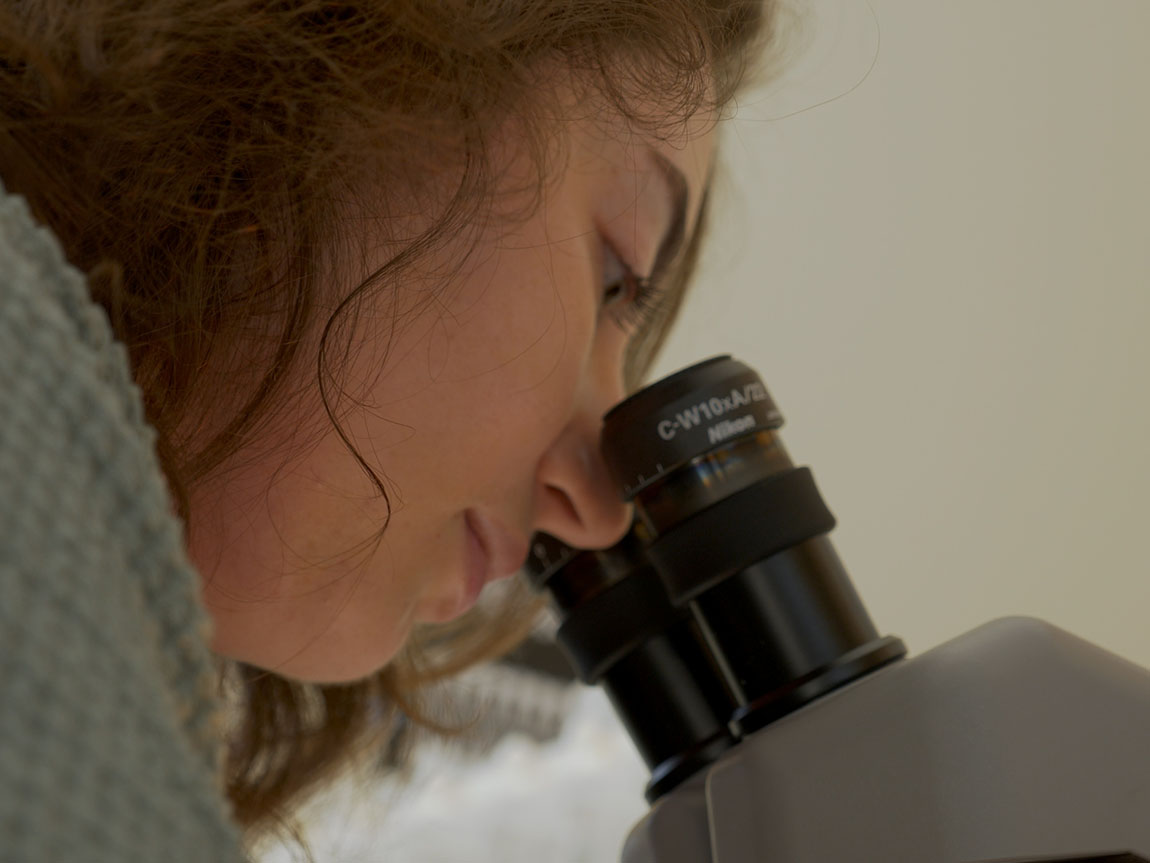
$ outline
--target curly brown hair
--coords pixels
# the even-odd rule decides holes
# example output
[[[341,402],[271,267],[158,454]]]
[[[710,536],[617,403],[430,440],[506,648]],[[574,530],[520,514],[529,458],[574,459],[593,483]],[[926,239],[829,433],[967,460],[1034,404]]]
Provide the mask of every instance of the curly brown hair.
[[[292,372],[309,364],[335,429],[341,378],[357,309],[368,292],[386,291],[422,256],[482,216],[498,175],[489,150],[491,130],[510,121],[533,155],[541,188],[556,152],[539,70],[561,66],[610,103],[634,126],[661,135],[704,108],[723,112],[750,77],[769,77],[778,10],[773,0],[153,0],[10,0],[0,4],[0,177],[58,237],[71,263],[87,274],[93,298],[106,310],[117,338],[126,346],[177,512],[187,524],[190,489],[261,436],[275,410],[293,399]],[[525,634],[539,604],[523,591],[512,591],[499,608],[480,607],[458,624],[417,633],[408,649],[372,678],[349,685],[307,685],[234,663],[224,676],[236,685],[239,718],[230,743],[226,790],[237,819],[253,837],[273,824],[381,730],[379,704],[418,716],[417,689],[426,682],[507,650]],[[427,229],[415,237],[393,238],[403,247],[329,310],[318,291],[332,249],[345,248],[352,215],[382,202],[366,198],[366,188],[386,189],[385,201],[437,201]],[[648,367],[677,309],[702,237],[701,225],[672,275],[676,283],[660,323],[632,345],[627,367],[632,386]],[[201,418],[224,396],[228,411],[220,427],[203,428]],[[420,197],[426,183],[450,177],[449,195]],[[659,93],[659,114],[638,109],[636,95]],[[386,486],[339,433],[386,500]],[[318,352],[306,348],[318,321]],[[253,347],[253,332],[273,332]]]

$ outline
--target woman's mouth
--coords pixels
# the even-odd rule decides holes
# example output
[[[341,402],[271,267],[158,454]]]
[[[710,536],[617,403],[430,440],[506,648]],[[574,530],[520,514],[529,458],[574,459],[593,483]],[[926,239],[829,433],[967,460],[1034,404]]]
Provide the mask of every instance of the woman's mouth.
[[[459,611],[460,615],[469,610],[475,605],[482,590],[488,582],[491,565],[490,557],[474,525],[469,511],[465,516],[466,532],[466,546],[464,592]]]
[[[466,542],[464,592],[460,605],[459,615],[471,609],[477,601],[484,587],[492,581],[514,575],[525,561],[528,549],[527,538],[517,538],[474,510],[466,510],[465,514]]]

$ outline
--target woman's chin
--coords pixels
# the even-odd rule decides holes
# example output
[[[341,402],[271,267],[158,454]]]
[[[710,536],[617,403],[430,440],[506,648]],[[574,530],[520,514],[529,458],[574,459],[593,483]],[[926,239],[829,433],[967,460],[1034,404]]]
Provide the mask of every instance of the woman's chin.
[[[475,604],[461,592],[459,596],[448,596],[428,602],[418,617],[418,623],[437,624],[444,624],[456,620],[468,611]]]
[[[328,685],[350,684],[372,676],[387,666],[399,652],[408,636],[408,630],[398,631],[392,629],[386,633],[376,632],[377,636],[386,634],[386,640],[380,639],[368,645],[365,639],[323,639],[286,657],[273,655],[265,650],[247,650],[232,648],[218,637],[213,641],[212,650],[219,656],[264,670],[286,679],[301,683]]]

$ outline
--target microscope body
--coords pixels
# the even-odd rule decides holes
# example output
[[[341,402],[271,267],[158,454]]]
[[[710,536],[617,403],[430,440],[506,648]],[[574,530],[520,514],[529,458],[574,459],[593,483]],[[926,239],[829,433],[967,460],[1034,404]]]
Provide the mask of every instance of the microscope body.
[[[747,736],[706,769],[661,798],[627,838],[622,863],[972,863],[1018,861],[1150,861],[1150,672],[1049,624],[1030,618],[1005,618],[983,626],[923,654],[886,665]]]
[[[562,621],[556,636],[583,682],[602,686],[652,774],[645,793],[653,806],[623,845],[624,863],[1150,863],[1150,672],[1043,621],[1022,617],[999,619],[910,659],[901,640],[876,629],[829,537],[836,524],[808,468],[794,466],[778,434],[783,418],[755,371],[726,354],[699,363],[641,389],[604,416],[601,450],[622,497],[636,506],[632,531],[610,550],[577,550],[542,536],[534,546],[529,576],[536,587],[549,592]]]

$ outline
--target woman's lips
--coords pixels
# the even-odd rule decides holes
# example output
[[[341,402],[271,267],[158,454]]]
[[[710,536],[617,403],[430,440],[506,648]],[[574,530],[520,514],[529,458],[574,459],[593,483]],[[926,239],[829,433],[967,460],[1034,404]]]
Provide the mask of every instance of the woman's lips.
[[[467,540],[466,569],[463,598],[461,602],[459,613],[463,613],[474,606],[483,588],[487,584],[490,561],[482,542],[472,524],[469,517],[466,521],[467,527]]]
[[[520,540],[474,510],[466,510],[465,517],[467,540],[465,584],[460,614],[474,606],[482,590],[489,582],[515,574],[523,564],[528,550],[528,542],[526,538]]]

